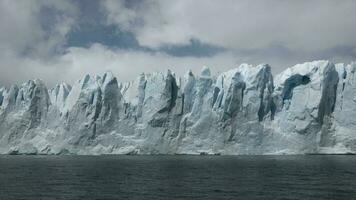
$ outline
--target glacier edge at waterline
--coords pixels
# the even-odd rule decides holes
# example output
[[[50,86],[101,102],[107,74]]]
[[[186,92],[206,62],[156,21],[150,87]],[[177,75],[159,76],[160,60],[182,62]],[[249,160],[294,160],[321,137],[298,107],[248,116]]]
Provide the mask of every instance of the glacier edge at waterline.
[[[270,65],[264,64],[256,66],[245,64],[215,76],[205,66],[197,76],[190,71],[183,77],[178,77],[169,70],[165,73],[142,74],[134,81],[120,84],[110,71],[101,76],[86,75],[71,86],[63,82],[48,90],[42,80],[31,80],[21,85],[14,85],[9,88],[0,88],[0,154],[182,154],[217,154],[228,155],[251,154],[304,154],[308,153],[335,154],[356,153],[356,64],[334,64],[328,61],[316,61],[295,65],[273,77]]]

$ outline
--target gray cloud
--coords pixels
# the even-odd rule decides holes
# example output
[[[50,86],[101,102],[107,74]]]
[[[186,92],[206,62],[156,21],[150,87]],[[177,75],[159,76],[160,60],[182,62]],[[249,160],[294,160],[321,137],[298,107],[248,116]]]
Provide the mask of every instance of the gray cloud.
[[[0,33],[0,84],[8,84],[38,77],[41,78],[51,76],[52,79],[57,77],[56,72],[64,68],[56,63],[56,53],[64,51],[61,47],[65,44],[67,34],[75,23],[75,17],[77,10],[75,6],[68,1],[40,0],[28,1],[22,0],[18,1],[4,0],[0,0],[0,27],[2,31]]]
[[[7,54],[25,54],[29,53],[34,56],[36,55],[43,56],[55,49],[61,43],[65,42],[65,36],[69,31],[71,27],[74,23],[75,7],[74,7],[66,1],[42,1],[38,0],[32,1],[22,1],[0,0],[0,25],[2,30],[0,33],[0,38],[2,55]]]
[[[149,0],[135,6],[127,7],[124,1],[107,0],[101,2],[108,13],[108,23],[116,24],[134,32],[141,45],[155,47],[166,44],[187,44],[193,38],[199,39],[200,41],[228,48],[239,48],[250,49],[263,48],[273,45],[280,45],[293,50],[311,51],[346,45],[356,45],[356,40],[354,36],[356,32],[356,22],[354,18],[356,6],[356,2],[351,0],[342,1],[322,0],[303,1],[281,0],[268,1],[244,0],[237,1],[231,0],[216,1],[212,0],[197,0],[193,1],[185,0],[175,1]]]
[[[100,74],[107,70],[113,71],[121,81],[133,80],[141,72],[163,71],[169,68],[181,75],[190,69],[198,73],[203,65],[211,67],[214,72],[224,71],[244,62],[253,64],[270,63],[275,73],[297,63],[318,59],[328,59],[335,62],[349,62],[356,59],[356,23],[355,19],[356,2],[349,0],[342,1],[320,0],[303,1],[281,0],[268,1],[226,0],[219,1],[199,0],[190,1],[186,0],[173,1],[157,0],[105,0],[98,2],[77,0],[73,1],[38,0],[30,1],[20,1],[0,0],[0,79],[1,86],[36,78],[41,78],[51,85],[61,81],[72,82],[87,73]]]

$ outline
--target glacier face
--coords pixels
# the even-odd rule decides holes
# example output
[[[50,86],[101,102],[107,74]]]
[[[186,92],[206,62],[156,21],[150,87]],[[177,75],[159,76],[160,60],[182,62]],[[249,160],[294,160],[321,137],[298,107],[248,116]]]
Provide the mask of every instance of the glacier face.
[[[120,83],[109,71],[102,76],[86,75],[72,86],[62,83],[49,90],[41,80],[29,81],[21,85],[14,85],[10,88],[0,88],[0,153],[5,154],[234,154],[292,154],[315,153],[356,153],[356,89],[355,64],[334,64],[328,61],[315,61],[296,65],[273,77],[270,66],[265,64],[254,66],[243,64],[232,70],[213,76],[208,68],[203,68],[199,75],[195,75],[190,71],[183,77],[177,77],[170,70],[166,73],[141,74],[134,82]]]

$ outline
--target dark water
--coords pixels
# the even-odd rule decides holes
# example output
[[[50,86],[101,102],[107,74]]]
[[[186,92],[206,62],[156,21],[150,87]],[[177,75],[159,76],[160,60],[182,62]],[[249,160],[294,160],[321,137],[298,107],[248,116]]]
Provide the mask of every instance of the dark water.
[[[356,199],[356,156],[0,156],[0,200],[23,199],[153,199],[282,199]]]

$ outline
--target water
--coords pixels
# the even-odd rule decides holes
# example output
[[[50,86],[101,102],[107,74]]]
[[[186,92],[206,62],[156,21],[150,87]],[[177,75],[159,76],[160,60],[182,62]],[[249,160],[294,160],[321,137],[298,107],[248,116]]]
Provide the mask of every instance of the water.
[[[242,199],[356,199],[356,156],[0,156],[0,200],[25,199],[113,199]]]

